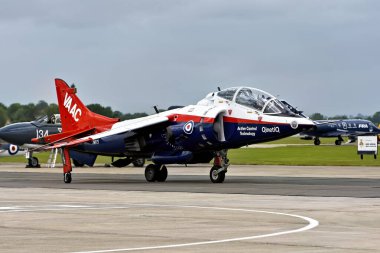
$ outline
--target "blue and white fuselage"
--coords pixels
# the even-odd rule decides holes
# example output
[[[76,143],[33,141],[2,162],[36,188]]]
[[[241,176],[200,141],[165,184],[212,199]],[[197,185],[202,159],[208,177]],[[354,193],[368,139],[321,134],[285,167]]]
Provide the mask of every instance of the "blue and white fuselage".
[[[314,139],[314,145],[320,145],[320,137],[325,137],[327,138],[332,137],[336,137],[338,138],[335,142],[336,145],[341,145],[344,137],[349,137],[350,141],[355,143],[357,136],[372,135],[380,135],[380,130],[372,122],[368,120],[358,119],[345,119],[341,120],[318,120],[314,121],[315,125],[315,128],[309,130],[301,133],[301,138],[309,140]]]
[[[100,133],[91,137],[92,142],[79,145],[75,149],[97,154],[108,152],[118,155],[144,155],[148,157],[163,156],[176,156],[185,151],[195,154],[225,149],[238,148],[246,145],[279,139],[299,133],[314,126],[313,122],[309,119],[293,112],[285,105],[273,96],[261,90],[245,87],[236,87],[209,94],[206,98],[196,104],[137,119],[115,123],[107,133]],[[137,130],[125,131],[129,127]],[[175,163],[177,159],[167,159]],[[139,128],[141,124],[145,125],[143,129]]]

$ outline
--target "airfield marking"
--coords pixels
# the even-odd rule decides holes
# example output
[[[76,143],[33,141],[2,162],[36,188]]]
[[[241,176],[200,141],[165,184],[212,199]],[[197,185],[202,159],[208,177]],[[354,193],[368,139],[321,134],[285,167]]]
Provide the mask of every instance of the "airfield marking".
[[[131,251],[148,250],[194,246],[231,242],[264,238],[296,233],[303,232],[317,227],[320,224],[317,220],[307,217],[299,215],[277,212],[236,208],[218,207],[197,206],[189,205],[176,205],[154,204],[129,204],[126,206],[91,206],[67,204],[62,204],[60,205],[32,206],[8,206],[0,207],[0,213],[21,212],[51,211],[72,210],[92,210],[123,209],[127,209],[133,206],[160,207],[183,208],[209,209],[214,210],[232,211],[256,213],[261,213],[279,215],[297,218],[307,221],[309,225],[296,229],[260,235],[251,236],[234,238],[217,240],[178,244],[163,245],[143,247],[111,249],[106,250],[84,251],[70,252],[73,253],[101,253],[116,252]]]

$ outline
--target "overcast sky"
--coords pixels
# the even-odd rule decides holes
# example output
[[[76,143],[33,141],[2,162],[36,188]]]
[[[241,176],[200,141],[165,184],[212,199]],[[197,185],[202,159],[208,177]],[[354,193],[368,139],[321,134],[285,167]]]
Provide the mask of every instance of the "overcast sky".
[[[165,108],[171,105],[185,105],[195,103],[217,87],[250,86],[262,89],[280,97],[308,113],[319,112],[328,115],[361,113],[371,115],[380,109],[380,1],[350,0],[299,1],[203,0],[153,0],[74,0],[56,1],[52,0],[6,1],[0,0],[0,102],[8,105],[15,102],[28,103],[43,100],[56,103],[54,79],[58,77],[75,84],[84,103],[98,103],[123,112],[153,112],[152,105]]]

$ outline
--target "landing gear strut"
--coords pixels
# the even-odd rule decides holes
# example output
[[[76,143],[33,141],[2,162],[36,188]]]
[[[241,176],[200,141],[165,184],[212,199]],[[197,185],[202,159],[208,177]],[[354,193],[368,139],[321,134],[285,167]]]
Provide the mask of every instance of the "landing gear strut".
[[[338,140],[335,141],[335,145],[341,145],[344,140],[343,139],[341,136],[338,136]]]
[[[168,173],[167,169],[165,165],[150,164],[146,166],[145,173],[145,177],[148,182],[154,182],[156,181],[161,182],[165,182],[167,178],[168,174]]]
[[[67,148],[64,148],[63,151],[62,161],[63,163],[64,182],[67,183],[71,183],[72,179],[71,174],[72,168],[70,156],[69,151]]]
[[[225,174],[229,165],[229,160],[227,157],[227,150],[217,151],[214,160],[214,164],[210,171],[210,178],[211,182],[216,183],[223,183],[225,179]]]
[[[27,156],[26,156],[28,159],[28,165],[27,163],[26,168],[39,168],[41,167],[39,163],[39,161],[37,157],[33,157],[33,152],[28,151]]]

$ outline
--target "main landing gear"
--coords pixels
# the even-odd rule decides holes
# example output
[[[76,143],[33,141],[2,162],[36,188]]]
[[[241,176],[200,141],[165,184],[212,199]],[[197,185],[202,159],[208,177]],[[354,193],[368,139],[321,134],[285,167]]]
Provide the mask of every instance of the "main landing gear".
[[[225,174],[229,165],[229,160],[227,157],[227,150],[224,150],[216,152],[216,155],[214,159],[214,164],[210,171],[210,178],[211,182],[216,183],[223,183],[225,179]]]
[[[156,182],[154,181],[161,182],[165,182],[167,178],[168,174],[168,173],[167,169],[165,165],[150,164],[146,166],[145,173],[145,177],[148,182]]]
[[[210,171],[210,178],[211,182],[216,183],[223,183],[225,179],[225,175],[229,166],[229,160],[227,157],[227,150],[222,150],[215,153],[214,164]],[[145,173],[145,177],[148,182],[165,182],[167,178],[168,174],[167,167],[164,165],[154,164],[150,164],[146,166]]]
[[[321,142],[319,138],[317,137],[315,137],[314,141],[314,145],[318,145],[317,146],[321,144]]]

